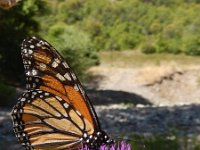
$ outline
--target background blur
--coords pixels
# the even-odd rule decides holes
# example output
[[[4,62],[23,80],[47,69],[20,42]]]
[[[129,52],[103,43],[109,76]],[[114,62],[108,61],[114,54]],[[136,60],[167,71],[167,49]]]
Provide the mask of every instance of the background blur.
[[[200,0],[101,0],[97,1],[91,0],[55,0],[51,1],[43,0],[23,0],[9,10],[0,9],[0,149],[5,150],[20,150],[21,147],[14,136],[12,129],[12,123],[10,117],[10,112],[20,94],[25,90],[25,79],[22,61],[20,54],[20,45],[23,39],[29,36],[39,36],[50,42],[64,57],[79,77],[84,84],[89,96],[93,102],[103,128],[114,138],[119,137],[125,139],[129,139],[133,150],[200,150],[200,44]]]

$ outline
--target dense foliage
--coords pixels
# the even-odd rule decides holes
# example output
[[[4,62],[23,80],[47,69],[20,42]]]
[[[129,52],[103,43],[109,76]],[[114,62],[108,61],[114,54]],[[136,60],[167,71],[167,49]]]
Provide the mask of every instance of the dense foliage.
[[[98,1],[90,0],[61,0],[53,1],[23,0],[16,6],[9,10],[0,10],[0,74],[1,80],[12,82],[22,80],[23,70],[20,54],[20,44],[24,38],[30,35],[38,35],[50,41],[64,56],[64,57],[78,74],[81,74],[90,66],[98,63],[97,50],[139,50],[145,53],[160,53],[164,52],[173,53],[183,53],[191,55],[200,55],[200,27],[200,2],[197,0],[178,0],[174,1],[170,0],[128,0],[124,1],[120,0],[102,0]]]
[[[45,19],[47,19],[43,27],[44,30],[48,30],[47,23],[52,24],[58,21],[61,21],[66,24],[75,26],[80,29],[88,33],[93,40],[95,47],[101,50],[112,50],[139,49],[146,53],[162,52],[177,53],[181,52],[192,55],[199,55],[200,53],[199,47],[200,47],[199,37],[200,29],[199,27],[200,23],[200,4],[198,0],[164,0],[166,1],[158,0],[128,0],[124,1],[120,0],[102,0],[98,1],[88,0],[64,0],[60,1],[56,1],[49,3],[51,10],[49,15],[53,16]]]
[[[68,26],[65,24],[61,23],[57,23],[49,28],[48,33],[46,39],[52,44],[61,52],[64,58],[70,65],[78,75],[79,76],[84,77],[84,73],[86,69],[92,65],[97,64],[99,63],[95,48],[92,44],[91,40],[87,34],[80,30],[72,26]]]

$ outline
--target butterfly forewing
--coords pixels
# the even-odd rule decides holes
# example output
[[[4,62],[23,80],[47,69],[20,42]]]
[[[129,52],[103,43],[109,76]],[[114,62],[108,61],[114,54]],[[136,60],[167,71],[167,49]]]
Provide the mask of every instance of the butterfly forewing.
[[[27,85],[26,85],[28,89],[41,89],[49,92],[59,96],[66,100],[70,104],[76,108],[80,113],[92,123],[94,127],[98,128],[99,126],[98,119],[97,121],[96,117],[92,118],[92,115],[96,116],[91,104],[82,87],[76,76],[70,68],[69,66],[53,47],[47,42],[43,40],[34,37],[32,38],[25,39],[22,45],[22,55],[25,68],[25,72],[27,77]]]
[[[19,100],[19,101],[14,107],[12,113],[14,132],[19,140],[26,149],[47,150],[53,149],[58,150],[77,150],[84,145],[86,145],[93,149],[98,149],[101,144],[107,144],[111,143],[106,133],[101,130],[95,111],[76,76],[72,71],[69,66],[54,48],[46,41],[35,37],[24,39],[22,46],[22,56],[25,69],[27,85],[26,86],[28,90]]]

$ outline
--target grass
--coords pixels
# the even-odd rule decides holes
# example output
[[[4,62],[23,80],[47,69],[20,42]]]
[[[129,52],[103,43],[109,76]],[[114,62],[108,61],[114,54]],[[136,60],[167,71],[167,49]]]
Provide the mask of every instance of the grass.
[[[199,57],[195,56],[189,56],[182,54],[176,55],[163,53],[161,54],[148,54],[150,55],[140,53],[140,52],[129,50],[131,51],[113,51],[101,52],[100,54],[100,58],[102,65],[109,65],[119,67],[141,67],[145,65],[150,65],[157,66],[169,64],[173,65],[188,66],[198,65],[200,64],[200,60]]]

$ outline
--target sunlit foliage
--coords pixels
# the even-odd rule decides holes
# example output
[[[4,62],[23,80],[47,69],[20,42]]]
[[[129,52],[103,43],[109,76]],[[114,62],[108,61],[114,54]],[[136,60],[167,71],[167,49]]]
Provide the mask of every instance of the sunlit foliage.
[[[148,53],[156,52],[161,53],[161,52],[176,53],[184,53],[192,55],[199,55],[197,47],[200,47],[198,40],[199,31],[200,19],[200,5],[198,0],[179,0],[175,1],[169,0],[164,1],[160,0],[145,0],[141,1],[137,0],[128,0],[124,1],[120,0],[103,0],[99,1],[87,0],[63,0],[49,5],[53,9],[52,13],[54,16],[49,19],[52,24],[57,21],[62,21],[67,24],[75,26],[82,30],[86,31],[91,36],[96,48],[100,50],[115,50],[134,49],[138,49]]]

